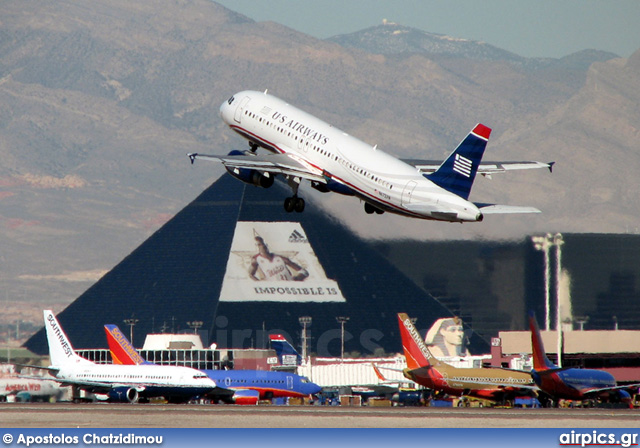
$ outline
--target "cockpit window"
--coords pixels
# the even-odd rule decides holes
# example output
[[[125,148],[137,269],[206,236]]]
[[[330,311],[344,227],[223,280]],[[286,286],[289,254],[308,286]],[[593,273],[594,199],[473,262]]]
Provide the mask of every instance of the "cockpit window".
[[[234,96],[233,96],[229,98],[228,103],[230,105],[234,102],[235,98]]]

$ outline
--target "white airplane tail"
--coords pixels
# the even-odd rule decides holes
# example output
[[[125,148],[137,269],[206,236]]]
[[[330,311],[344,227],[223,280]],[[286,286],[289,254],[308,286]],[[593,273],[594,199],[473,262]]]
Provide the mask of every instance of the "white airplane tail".
[[[51,310],[44,310],[44,320],[46,333],[48,342],[51,367],[58,368],[71,364],[94,364],[89,361],[77,355],[75,352],[62,328]]]

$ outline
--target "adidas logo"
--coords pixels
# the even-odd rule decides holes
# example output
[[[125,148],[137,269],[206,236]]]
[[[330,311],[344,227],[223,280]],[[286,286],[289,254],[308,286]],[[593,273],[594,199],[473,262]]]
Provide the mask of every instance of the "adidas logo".
[[[294,243],[308,243],[308,241],[306,237],[298,231],[294,230],[289,237],[289,242]]]
[[[466,177],[470,177],[473,164],[471,160],[457,154],[456,153],[453,165],[453,171],[454,171]]]

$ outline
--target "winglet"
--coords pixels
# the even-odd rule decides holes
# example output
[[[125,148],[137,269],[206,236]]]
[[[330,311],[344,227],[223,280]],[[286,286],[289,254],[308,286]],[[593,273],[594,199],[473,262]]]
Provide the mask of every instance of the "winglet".
[[[104,328],[108,344],[114,364],[134,365],[147,364],[153,364],[143,359],[116,325],[108,324],[104,326]]]
[[[491,133],[491,129],[483,124],[477,124],[467,136],[440,166],[436,171],[431,174],[424,176],[440,187],[467,200],[469,196],[477,171],[481,161],[489,138]]]
[[[539,372],[551,369],[558,369],[558,367],[549,360],[546,354],[540,333],[540,331],[534,314],[531,310],[529,313],[529,322],[531,334],[532,347],[533,369],[538,372]]]
[[[428,367],[433,365],[437,366],[441,363],[432,355],[407,314],[399,312],[398,317],[399,325],[403,348],[408,368],[412,370],[422,367]]]
[[[553,171],[553,166],[554,166],[556,162],[549,162],[548,164],[548,168],[551,174]]]

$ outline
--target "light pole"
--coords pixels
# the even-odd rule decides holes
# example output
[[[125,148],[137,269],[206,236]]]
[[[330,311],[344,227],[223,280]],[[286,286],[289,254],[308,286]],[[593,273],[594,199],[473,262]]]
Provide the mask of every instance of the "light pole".
[[[544,257],[544,264],[545,274],[544,279],[545,301],[545,330],[550,331],[550,293],[549,291],[550,275],[549,250],[552,242],[552,235],[548,233],[544,236],[535,236],[531,237],[535,250],[543,251]]]
[[[133,328],[139,321],[140,320],[132,317],[133,318],[125,319],[123,321],[126,325],[130,326],[130,340],[131,344],[135,346],[133,340]]]
[[[589,316],[579,316],[575,318],[574,321],[579,325],[580,331],[584,331],[584,326],[589,320]]]
[[[309,316],[303,316],[299,318],[299,322],[301,326],[302,324],[303,329],[302,334],[302,356],[303,362],[306,362],[307,356],[307,334],[306,330],[308,325],[310,326],[312,322],[312,318]]]
[[[562,346],[563,342],[562,327],[560,298],[561,278],[562,269],[561,262],[561,248],[564,243],[563,237],[561,233],[556,233],[553,237],[552,243],[556,248],[556,315],[556,330],[558,333],[557,347],[558,359],[557,367],[562,367]]]
[[[203,323],[203,321],[189,321],[191,322],[187,322],[187,325],[194,330],[194,334],[197,334],[199,328],[202,327]]]
[[[341,327],[341,360],[345,359],[344,358],[344,341],[345,333],[344,329],[346,322],[348,322],[350,318],[345,316],[338,316],[340,317],[336,317],[337,322],[340,323]]]

